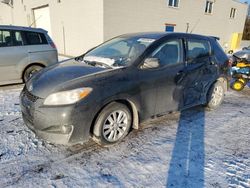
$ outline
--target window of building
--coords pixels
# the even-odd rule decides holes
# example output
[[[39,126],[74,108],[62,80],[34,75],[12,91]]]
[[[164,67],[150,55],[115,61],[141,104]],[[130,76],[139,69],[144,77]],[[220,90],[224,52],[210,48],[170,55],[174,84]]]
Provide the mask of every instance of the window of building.
[[[230,14],[230,18],[235,18],[236,12],[236,8],[231,8]]]
[[[180,0],[169,0],[168,5],[168,6],[173,7],[179,7],[179,4]]]
[[[210,1],[206,1],[205,13],[210,14],[212,14],[213,10],[213,8],[214,2]]]
[[[192,62],[194,59],[199,58],[205,57],[209,55],[210,53],[210,46],[208,41],[204,40],[189,39],[187,42],[188,46],[188,51],[187,56],[188,62]]]

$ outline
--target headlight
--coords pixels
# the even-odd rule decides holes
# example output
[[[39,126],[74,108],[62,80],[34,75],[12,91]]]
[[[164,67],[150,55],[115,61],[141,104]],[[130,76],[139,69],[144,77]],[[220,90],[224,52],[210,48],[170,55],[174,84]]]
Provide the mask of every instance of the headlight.
[[[84,98],[90,94],[92,90],[92,88],[85,87],[87,88],[80,88],[72,90],[59,92],[55,93],[52,94],[47,97],[44,102],[44,105],[64,105],[76,103],[78,101]]]

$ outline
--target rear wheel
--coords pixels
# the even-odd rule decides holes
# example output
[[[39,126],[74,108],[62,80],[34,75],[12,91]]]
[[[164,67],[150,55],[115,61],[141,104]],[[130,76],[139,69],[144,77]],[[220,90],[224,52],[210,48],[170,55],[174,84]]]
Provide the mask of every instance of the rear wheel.
[[[231,88],[236,91],[240,91],[244,89],[245,85],[245,83],[239,80],[236,80],[236,81],[232,83]]]
[[[211,87],[208,93],[207,98],[207,107],[209,110],[213,110],[219,107],[223,101],[225,92],[223,85],[223,83],[219,81],[218,81],[214,83]]]
[[[23,80],[25,83],[35,74],[43,68],[43,66],[39,65],[32,65],[26,69],[23,75]]]
[[[131,113],[127,106],[120,103],[113,102],[106,106],[101,112],[97,118],[96,123],[95,123],[93,132],[94,140],[99,144],[105,146],[111,145],[116,143],[122,140],[128,133],[130,129],[132,120]]]

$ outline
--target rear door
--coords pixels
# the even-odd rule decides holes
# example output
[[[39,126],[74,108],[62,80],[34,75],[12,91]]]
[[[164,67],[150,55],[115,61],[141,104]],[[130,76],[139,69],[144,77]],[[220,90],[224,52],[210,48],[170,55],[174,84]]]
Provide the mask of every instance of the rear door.
[[[29,51],[28,49],[29,58],[31,63],[39,63],[47,66],[47,65],[51,63],[55,63],[57,60],[57,52],[56,48],[51,46],[48,42],[47,37],[46,39],[45,33],[36,32],[26,31],[25,34],[26,41]]]
[[[218,66],[211,55],[211,48],[209,40],[201,38],[186,38],[186,67],[183,73],[181,84],[184,89],[183,92],[183,107],[185,108],[200,104],[206,102],[207,97],[207,93],[212,83],[217,79],[218,71]]]
[[[5,83],[9,83],[13,82],[20,81],[21,77],[21,72],[20,68],[22,64],[27,63],[28,63],[28,50],[26,46],[24,46],[23,36],[21,32],[20,31],[4,30],[0,30],[0,82]]]

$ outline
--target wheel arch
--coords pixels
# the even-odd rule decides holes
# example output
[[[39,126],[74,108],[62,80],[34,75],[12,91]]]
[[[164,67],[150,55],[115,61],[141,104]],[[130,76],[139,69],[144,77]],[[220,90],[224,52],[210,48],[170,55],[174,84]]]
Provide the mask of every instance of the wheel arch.
[[[124,104],[124,105],[128,107],[131,113],[132,117],[132,128],[135,129],[139,129],[139,116],[138,109],[135,103],[128,99],[116,99],[118,100],[114,100],[110,101],[101,107],[95,115],[93,120],[92,120],[90,129],[90,133],[93,134],[94,128],[94,126],[96,122],[97,118],[103,109],[108,105],[115,102],[118,103]]]
[[[229,85],[228,80],[226,77],[222,76],[221,76],[214,82],[219,81],[223,84],[224,91],[227,91],[229,89]]]
[[[24,75],[26,70],[30,67],[36,65],[43,67],[43,68],[46,67],[46,64],[41,62],[33,62],[35,63],[28,64],[23,70],[21,75],[21,79],[22,79],[24,83]]]

